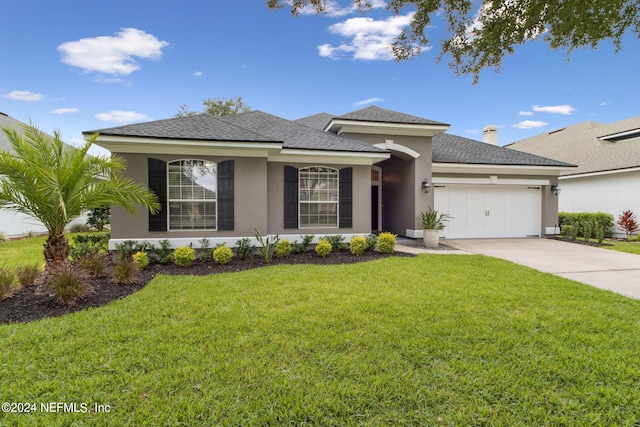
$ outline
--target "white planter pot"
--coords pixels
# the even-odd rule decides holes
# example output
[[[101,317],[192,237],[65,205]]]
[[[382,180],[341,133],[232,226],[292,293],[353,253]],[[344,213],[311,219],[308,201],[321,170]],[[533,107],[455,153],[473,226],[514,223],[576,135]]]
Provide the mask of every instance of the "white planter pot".
[[[424,229],[426,230],[423,230],[423,239],[425,247],[434,249],[438,247],[439,239],[439,230],[428,229]]]

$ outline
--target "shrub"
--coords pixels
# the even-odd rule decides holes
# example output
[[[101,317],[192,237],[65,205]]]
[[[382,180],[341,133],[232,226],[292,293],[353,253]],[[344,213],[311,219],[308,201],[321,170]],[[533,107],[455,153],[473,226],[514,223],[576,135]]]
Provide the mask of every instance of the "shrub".
[[[265,239],[259,232],[256,228],[255,233],[257,239],[260,244],[258,250],[265,263],[269,264],[270,263],[275,252],[275,245],[280,241],[278,233],[274,236],[269,236]]]
[[[304,253],[309,251],[309,247],[314,237],[314,235],[306,235],[302,236],[302,242],[298,244],[297,240],[293,242],[291,250],[291,252],[295,254]]]
[[[102,254],[90,254],[86,256],[79,259],[78,261],[82,268],[86,270],[88,274],[95,278],[104,276],[107,267],[108,261],[108,254],[104,253]]]
[[[605,235],[605,231],[604,227],[596,226],[594,231],[594,235],[596,240],[598,244],[602,244],[603,240],[604,242]]]
[[[203,262],[210,262],[212,259],[212,253],[211,249],[210,242],[207,238],[203,238],[198,241],[200,245],[199,256],[199,260]]]
[[[317,254],[324,258],[330,254],[332,250],[332,246],[329,242],[327,238],[326,237],[321,239],[320,239],[318,243],[316,245],[315,249],[314,249]]]
[[[129,285],[137,283],[139,276],[139,270],[131,259],[123,259],[121,260],[117,261],[112,270],[112,282],[118,284],[125,285]]]
[[[115,245],[116,250],[118,253],[117,260],[131,259],[132,255],[139,250],[137,241],[133,240],[127,240]]]
[[[155,250],[159,263],[163,264],[167,264],[172,263],[174,259],[173,257],[172,246],[169,240],[166,239],[159,242],[159,247]]]
[[[136,267],[141,270],[145,268],[149,265],[149,261],[147,253],[143,251],[139,251],[132,255],[132,260]]]
[[[287,256],[290,255],[292,249],[291,246],[290,242],[286,239],[281,239],[283,240],[278,241],[276,245],[275,244],[276,255],[278,258],[282,258]]]
[[[16,270],[16,276],[21,287],[29,287],[34,283],[41,271],[40,264],[34,264],[19,266]]]
[[[69,305],[74,305],[77,300],[88,294],[91,289],[87,283],[88,279],[87,271],[71,264],[64,264],[53,269],[47,279],[47,284],[54,294],[59,302]]]
[[[593,233],[594,228],[595,224],[593,220],[588,220],[581,224],[582,234],[586,242],[589,242]]]
[[[87,219],[87,224],[95,229],[100,232],[102,232],[105,226],[111,224],[111,211],[110,207],[104,207],[102,208],[95,208],[91,210],[88,214]]]
[[[354,236],[350,241],[350,250],[352,254],[358,256],[362,254],[367,248],[367,241],[365,237],[359,236]]]
[[[231,248],[227,247],[223,244],[216,247],[213,252],[213,259],[219,264],[224,265],[229,263],[233,257],[233,252]]]
[[[332,250],[337,252],[342,251],[344,251],[348,249],[348,245],[345,241],[345,237],[342,235],[331,235],[333,236],[328,236],[326,237],[327,241],[331,244],[332,248]]]
[[[630,235],[636,231],[637,231],[639,227],[637,222],[635,216],[631,210],[627,210],[622,213],[618,218],[617,224],[619,225],[618,229],[625,232],[627,241],[630,239]]]
[[[181,246],[183,247],[176,248],[173,253],[174,261],[176,265],[183,267],[189,266],[196,260],[195,251],[194,249],[188,246]]]
[[[236,255],[239,260],[244,260],[252,257],[256,246],[251,245],[251,240],[247,238],[243,238],[243,239],[236,241]]]
[[[378,238],[377,245],[378,251],[382,253],[393,253],[396,245],[396,239],[397,235],[387,232],[381,232]]]
[[[70,225],[68,229],[70,233],[82,233],[89,232],[92,230],[91,229],[87,224],[77,223],[78,224],[74,224]]]
[[[14,272],[4,267],[0,267],[0,301],[10,297],[12,295],[15,288],[15,276]]]
[[[92,254],[96,254],[108,251],[108,244],[110,237],[110,232],[92,232],[90,233],[84,233],[72,234],[69,239],[70,247],[70,258],[74,260],[78,260]]]
[[[366,236],[367,247],[366,249],[367,251],[371,251],[375,250],[376,246],[377,246],[378,236],[374,234],[370,234]]]
[[[579,227],[588,221],[592,221],[598,225],[605,228],[605,232],[609,234],[609,229],[614,226],[613,219],[613,215],[599,212],[598,213],[580,212],[582,213],[559,212],[558,217],[558,223],[561,229],[567,225],[578,225],[577,235],[579,235],[581,231]]]

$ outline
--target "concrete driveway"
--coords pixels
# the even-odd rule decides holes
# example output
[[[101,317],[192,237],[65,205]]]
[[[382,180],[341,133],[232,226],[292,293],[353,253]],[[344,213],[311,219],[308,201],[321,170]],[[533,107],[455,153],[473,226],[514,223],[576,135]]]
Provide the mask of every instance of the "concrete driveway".
[[[626,253],[548,239],[470,239],[468,240],[447,240],[442,242],[449,246],[465,251],[504,259],[542,271],[611,291],[634,298],[640,299],[640,255]]]

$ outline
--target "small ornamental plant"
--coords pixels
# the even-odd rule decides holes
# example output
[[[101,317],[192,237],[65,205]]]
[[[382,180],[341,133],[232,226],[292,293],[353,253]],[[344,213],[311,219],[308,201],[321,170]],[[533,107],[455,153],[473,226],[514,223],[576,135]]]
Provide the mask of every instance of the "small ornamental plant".
[[[36,264],[25,265],[18,267],[16,271],[16,276],[21,287],[24,288],[33,285],[41,271],[39,264],[35,263]]]
[[[275,244],[276,256],[279,258],[283,258],[288,256],[291,252],[292,248],[290,243],[288,239],[283,239],[279,241],[278,241],[276,245]]]
[[[332,250],[332,246],[326,238],[323,238],[319,240],[319,241],[316,245],[315,249],[314,249],[316,253],[320,256],[324,258],[330,254]]]
[[[191,265],[196,259],[196,254],[194,249],[188,246],[184,246],[175,249],[173,255],[175,264],[182,267],[186,267]]]
[[[149,265],[149,261],[147,253],[143,251],[139,251],[132,255],[132,257],[133,261],[137,268],[141,270],[145,268]]]
[[[638,230],[639,226],[637,222],[634,213],[630,210],[626,210],[622,214],[618,216],[618,220],[617,222],[619,230],[626,232],[626,238],[629,242],[631,234]]]
[[[87,283],[89,278],[85,270],[76,266],[70,264],[66,264],[54,269],[48,279],[48,285],[59,302],[69,305],[75,305],[77,300],[87,295],[91,289]]]
[[[15,287],[15,281],[16,277],[13,271],[3,267],[0,267],[0,301],[4,299],[8,298],[13,294]]]
[[[378,252],[388,254],[393,253],[396,245],[396,237],[398,236],[389,232],[382,232],[378,237],[377,246]]]
[[[354,236],[350,241],[350,250],[353,255],[358,256],[360,255],[367,249],[368,245],[367,240],[365,237],[359,236]]]
[[[215,262],[221,265],[225,265],[229,263],[233,257],[233,253],[232,249],[223,245],[218,245],[213,251],[213,258]]]
[[[123,259],[117,261],[114,266],[111,273],[112,277],[112,282],[121,285],[129,285],[137,283],[139,279],[139,270],[135,263],[131,260],[127,259]]]

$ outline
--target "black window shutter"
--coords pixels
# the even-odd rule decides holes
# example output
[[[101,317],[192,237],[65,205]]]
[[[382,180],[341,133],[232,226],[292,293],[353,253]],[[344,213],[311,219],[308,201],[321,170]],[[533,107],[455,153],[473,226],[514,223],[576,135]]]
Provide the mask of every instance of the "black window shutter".
[[[167,231],[167,186],[166,163],[164,161],[152,158],[148,158],[148,177],[149,187],[158,197],[161,208],[159,212],[154,215],[149,212],[149,231]]]
[[[218,230],[234,230],[234,160],[230,160],[218,163],[217,177],[218,185]]]
[[[339,228],[350,228],[353,226],[352,215],[352,179],[353,169],[350,167],[339,170]]]
[[[284,165],[284,229],[298,228],[298,168]]]

